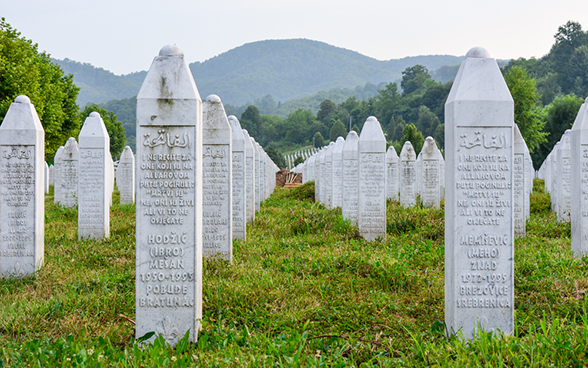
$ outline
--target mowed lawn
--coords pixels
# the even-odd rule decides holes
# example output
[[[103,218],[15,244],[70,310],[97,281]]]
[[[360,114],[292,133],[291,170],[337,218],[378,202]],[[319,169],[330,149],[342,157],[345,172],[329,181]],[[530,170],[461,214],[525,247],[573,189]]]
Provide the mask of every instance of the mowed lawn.
[[[101,241],[77,241],[77,210],[54,206],[52,191],[46,198],[46,220],[45,265],[34,277],[0,280],[0,366],[152,367],[157,366],[245,367],[442,366],[588,366],[588,259],[575,259],[570,249],[570,224],[558,224],[555,215],[549,211],[549,195],[543,192],[543,182],[536,179],[531,201],[531,217],[527,224],[527,237],[515,241],[515,306],[516,330],[514,336],[484,333],[472,342],[444,336],[444,211],[420,207],[405,209],[396,202],[388,201],[387,240],[368,242],[360,238],[356,227],[341,219],[341,209],[329,210],[314,201],[313,182],[294,189],[279,188],[262,205],[254,223],[247,230],[247,241],[234,241],[234,261],[204,260],[204,319],[197,345],[183,339],[172,349],[159,338],[153,345],[145,346],[134,340],[135,276],[135,207],[120,204],[116,191],[111,212],[111,236]]]

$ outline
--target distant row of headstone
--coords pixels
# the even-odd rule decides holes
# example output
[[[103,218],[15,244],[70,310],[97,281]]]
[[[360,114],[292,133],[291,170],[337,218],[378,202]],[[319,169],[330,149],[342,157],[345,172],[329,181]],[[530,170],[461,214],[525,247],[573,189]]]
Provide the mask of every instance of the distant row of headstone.
[[[571,129],[565,131],[561,138],[553,148],[541,166],[538,172],[539,178],[544,179],[546,192],[550,193],[552,211],[556,212],[558,221],[563,222],[571,222],[571,247],[577,257],[582,257],[588,255],[588,112],[588,97],[578,113]]]
[[[56,151],[53,167],[44,162],[44,131],[34,107],[27,96],[19,96],[10,107],[0,128],[0,270],[1,276],[21,276],[32,274],[42,266],[44,251],[44,195],[53,184],[55,203],[65,207],[78,207],[78,239],[108,237],[110,213],[115,177],[120,192],[121,204],[134,203],[137,198],[136,217],[137,260],[136,269],[136,331],[138,337],[152,331],[162,334],[172,345],[190,329],[190,339],[195,342],[202,315],[202,255],[232,260],[234,239],[246,239],[246,224],[253,222],[260,203],[273,192],[278,169],[260,145],[242,129],[236,116],[227,117],[220,98],[213,94],[202,103],[182,51],[176,45],[167,45],[154,60],[137,97],[137,167],[131,148],[125,147],[116,171],[109,151],[110,145],[108,133],[99,114],[94,112],[86,119],[78,137],[79,144],[73,137]]]

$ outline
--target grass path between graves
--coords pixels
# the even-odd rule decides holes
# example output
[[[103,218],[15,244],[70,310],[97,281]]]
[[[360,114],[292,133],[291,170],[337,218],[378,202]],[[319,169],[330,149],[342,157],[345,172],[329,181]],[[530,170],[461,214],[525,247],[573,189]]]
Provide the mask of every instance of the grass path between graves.
[[[484,334],[470,343],[444,337],[444,211],[420,207],[405,209],[396,202],[388,202],[386,242],[361,240],[356,228],[341,218],[341,209],[329,210],[314,202],[313,182],[290,190],[280,188],[263,203],[254,224],[247,229],[247,241],[234,241],[234,261],[231,265],[221,260],[204,261],[204,326],[197,345],[183,340],[173,349],[156,339],[155,344],[141,349],[134,340],[134,306],[135,232],[134,205],[120,205],[116,191],[111,212],[111,237],[100,241],[77,241],[77,210],[54,206],[52,191],[46,198],[45,266],[33,277],[18,279],[0,279],[0,366],[25,367],[156,367],[258,367],[429,366],[583,366],[588,364],[588,258],[575,259],[570,250],[570,224],[557,224],[541,181],[537,181],[531,198],[532,212],[527,224],[527,238],[516,239],[515,264],[516,335],[510,336]]]

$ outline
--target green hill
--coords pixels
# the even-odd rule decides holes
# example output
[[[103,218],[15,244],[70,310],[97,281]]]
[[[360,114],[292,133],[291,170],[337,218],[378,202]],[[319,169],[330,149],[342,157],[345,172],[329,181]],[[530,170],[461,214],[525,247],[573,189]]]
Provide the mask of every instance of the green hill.
[[[219,95],[225,104],[238,106],[255,101],[269,94],[277,101],[287,101],[334,89],[353,89],[369,82],[375,85],[400,79],[402,71],[407,67],[420,64],[433,71],[445,66],[455,66],[461,62],[462,57],[443,55],[415,56],[385,61],[380,61],[350,50],[337,47],[321,42],[304,39],[292,39],[288,40],[267,40],[245,44],[202,62],[191,63],[190,67],[202,98],[213,93]],[[104,103],[111,100],[129,98],[137,94],[146,72],[142,71],[125,75],[116,75],[106,70],[87,64],[66,59],[54,61],[60,65],[66,74],[73,74],[75,84],[81,88],[78,100],[79,106],[84,106],[88,103]]]

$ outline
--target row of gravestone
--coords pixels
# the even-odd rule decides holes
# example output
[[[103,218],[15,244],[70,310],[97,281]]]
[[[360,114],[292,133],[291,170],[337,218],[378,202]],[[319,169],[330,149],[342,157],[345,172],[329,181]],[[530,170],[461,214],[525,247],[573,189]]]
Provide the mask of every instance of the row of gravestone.
[[[552,211],[556,212],[558,221],[563,222],[571,222],[571,247],[577,257],[582,257],[588,254],[588,112],[588,98],[580,108],[571,129],[565,131],[560,140],[553,148],[542,164],[538,172],[538,177],[544,179],[546,192],[550,193]]]
[[[258,143],[243,130],[235,116],[227,117],[219,97],[212,94],[202,103],[182,52],[176,45],[167,45],[153,62],[137,98],[138,164],[134,169],[134,158],[129,146],[124,150],[116,172],[117,183],[121,192],[121,203],[132,203],[137,197],[137,275],[136,280],[137,336],[153,331],[161,333],[172,344],[188,330],[195,340],[202,314],[202,255],[206,255],[232,259],[232,238],[246,238],[246,222],[252,222],[262,200],[268,197],[274,189],[276,166]],[[78,206],[78,220],[79,238],[101,238],[109,235],[109,215],[115,176],[114,166],[109,150],[109,137],[100,115],[94,111],[85,121],[78,138],[79,144],[72,137],[55,154],[55,165],[50,168],[44,160],[44,131],[34,107],[27,96],[18,96],[10,107],[0,128],[0,272],[4,276],[22,276],[34,273],[42,266],[44,257],[44,195],[53,183],[56,203],[66,207]],[[179,336],[173,332],[183,330]]]

